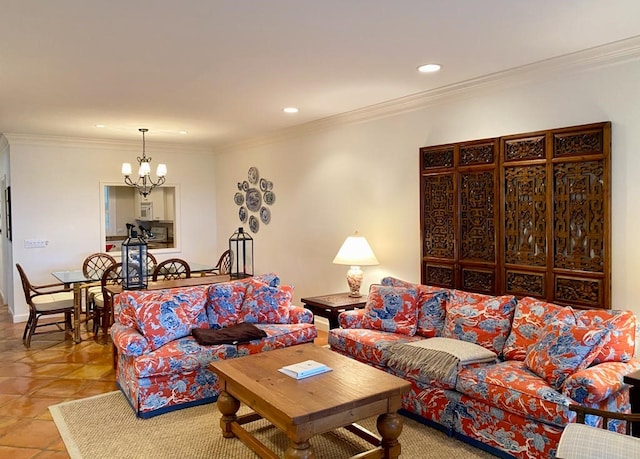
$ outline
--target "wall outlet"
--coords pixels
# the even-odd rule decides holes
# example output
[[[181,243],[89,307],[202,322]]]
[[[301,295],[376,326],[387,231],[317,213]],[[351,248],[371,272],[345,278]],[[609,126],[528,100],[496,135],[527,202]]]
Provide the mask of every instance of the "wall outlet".
[[[24,248],[28,249],[37,248],[46,248],[48,244],[49,241],[45,239],[25,239],[24,242]]]

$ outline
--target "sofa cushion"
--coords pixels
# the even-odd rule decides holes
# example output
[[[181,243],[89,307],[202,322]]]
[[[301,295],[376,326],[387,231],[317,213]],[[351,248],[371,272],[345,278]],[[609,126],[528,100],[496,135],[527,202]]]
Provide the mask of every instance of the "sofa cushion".
[[[135,378],[144,378],[161,375],[179,374],[198,370],[207,367],[209,363],[218,360],[229,359],[294,345],[310,342],[317,336],[317,330],[313,324],[259,324],[255,326],[264,331],[267,337],[236,345],[226,344],[207,346],[199,345],[193,336],[187,336],[173,341],[153,351],[131,360],[130,377]]]
[[[423,339],[423,337],[406,335],[369,329],[354,329],[334,328],[329,331],[328,340],[331,349],[361,361],[375,366],[382,367],[386,366],[388,355],[386,351],[390,345],[400,342],[408,342],[417,341]]]
[[[124,292],[129,308],[134,310],[136,321],[136,327],[149,343],[152,349],[156,349],[166,343],[191,334],[191,328],[204,328],[208,327],[205,309],[206,293],[202,287],[189,287],[154,291]]]
[[[464,369],[459,373],[456,387],[457,391],[494,407],[531,419],[558,426],[563,426],[575,419],[575,413],[568,409],[569,404],[574,403],[571,399],[563,395],[550,386],[546,381],[527,369],[523,361],[507,361],[491,365]]]
[[[592,363],[604,344],[603,337],[610,332],[605,329],[597,329],[574,326],[559,322],[552,322],[543,329],[537,342],[530,347],[524,362],[529,369],[544,379],[555,389],[559,390],[566,378],[577,371],[586,368]]]
[[[455,290],[451,290],[446,309],[446,316],[442,334],[443,337],[457,339],[477,344],[500,355],[507,337],[510,331],[515,305],[515,297],[510,295],[497,297]]]
[[[256,280],[252,280],[248,282],[243,302],[238,313],[238,322],[261,323],[261,324],[274,323],[288,323],[289,319],[289,309],[293,296],[293,286],[287,286],[273,287]]]
[[[575,324],[575,320],[571,308],[563,307],[534,298],[528,297],[524,297],[518,301],[515,309],[514,316],[510,333],[505,343],[503,351],[503,358],[506,360],[524,360],[527,354],[527,349],[538,341],[541,331],[552,319],[559,322],[565,322],[568,324]]]
[[[597,310],[574,310],[577,324],[583,326],[591,328],[595,327],[604,328],[610,331],[609,335],[604,338],[607,342],[603,346],[601,350],[595,358],[593,363],[609,362],[614,361],[627,362],[634,356],[635,349],[636,317],[634,313],[630,311],[616,310]]]
[[[369,295],[364,309],[363,324],[365,328],[397,333],[412,336],[416,333],[417,325],[417,300],[418,294],[416,288],[396,287],[377,285],[373,284],[370,288]]]
[[[246,290],[247,282],[235,281],[215,284],[210,285],[207,289],[207,301],[206,310],[210,328],[215,329],[228,327],[238,322],[238,313],[244,300]]]
[[[417,310],[418,309],[416,334],[429,338],[433,337],[440,336],[443,328],[446,314],[446,303],[449,294],[447,289],[425,285],[415,284],[392,277],[386,277],[381,280],[381,284],[386,286],[414,288],[418,291]]]

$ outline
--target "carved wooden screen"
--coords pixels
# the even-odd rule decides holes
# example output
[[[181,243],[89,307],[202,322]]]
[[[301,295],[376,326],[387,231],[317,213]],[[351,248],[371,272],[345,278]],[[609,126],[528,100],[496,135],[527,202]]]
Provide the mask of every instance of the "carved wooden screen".
[[[422,283],[491,294],[509,293],[521,296],[533,296],[560,304],[570,304],[582,307],[610,308],[610,258],[611,254],[610,193],[610,122],[468,142],[420,148],[421,184]]]

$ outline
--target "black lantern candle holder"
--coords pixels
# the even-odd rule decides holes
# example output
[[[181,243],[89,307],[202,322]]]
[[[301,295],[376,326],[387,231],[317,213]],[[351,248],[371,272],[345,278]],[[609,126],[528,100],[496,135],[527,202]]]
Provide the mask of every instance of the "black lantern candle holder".
[[[229,239],[229,248],[231,255],[231,266],[230,275],[231,279],[238,279],[254,276],[253,251],[253,238],[240,227]]]
[[[148,272],[147,257],[148,247],[146,242],[134,229],[133,225],[127,223],[128,237],[122,244],[121,252],[122,258],[122,274],[123,278],[122,282],[123,288],[128,290],[147,289]]]

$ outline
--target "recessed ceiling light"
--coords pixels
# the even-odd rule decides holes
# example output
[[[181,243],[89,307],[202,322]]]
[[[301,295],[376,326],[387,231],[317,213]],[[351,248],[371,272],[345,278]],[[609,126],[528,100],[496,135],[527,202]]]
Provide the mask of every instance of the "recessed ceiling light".
[[[96,124],[95,127],[98,128],[103,128],[106,126],[103,124]]]
[[[295,107],[287,107],[283,109],[283,112],[288,113],[298,113],[299,111],[299,109]]]
[[[181,130],[180,129],[179,134],[186,135],[188,132],[185,130]]]
[[[417,70],[422,73],[431,73],[439,71],[442,67],[438,64],[426,64],[418,67]]]

